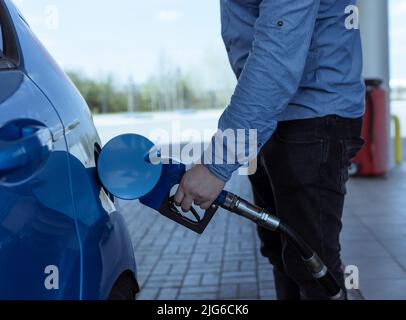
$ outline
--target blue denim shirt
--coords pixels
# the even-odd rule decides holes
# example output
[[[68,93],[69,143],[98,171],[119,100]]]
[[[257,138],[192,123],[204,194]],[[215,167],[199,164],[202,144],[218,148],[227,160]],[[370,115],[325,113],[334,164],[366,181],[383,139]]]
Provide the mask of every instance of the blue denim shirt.
[[[350,17],[346,8],[350,5],[356,5],[354,0],[221,0],[222,34],[232,68],[238,79],[238,83],[229,105],[219,120],[219,130],[246,130],[246,141],[248,141],[248,129],[257,129],[258,150],[270,139],[279,121],[310,118],[334,115],[351,118],[363,116],[365,88],[362,78],[362,54],[360,31],[356,28],[349,29],[346,23]],[[229,180],[233,172],[240,167],[241,163],[227,164],[226,155],[231,155],[224,140],[224,164],[207,164],[209,170],[224,181]],[[203,158],[211,157],[214,150],[209,148]]]

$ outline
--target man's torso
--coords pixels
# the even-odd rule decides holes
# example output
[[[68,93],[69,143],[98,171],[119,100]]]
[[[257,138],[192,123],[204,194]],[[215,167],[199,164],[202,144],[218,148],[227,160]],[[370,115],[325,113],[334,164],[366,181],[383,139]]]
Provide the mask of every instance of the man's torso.
[[[364,109],[364,101],[365,89],[362,77],[362,51],[360,33],[355,24],[350,24],[348,10],[355,5],[355,0],[320,0],[320,5],[309,51],[300,85],[295,95],[291,100],[290,104],[280,116],[279,121],[320,117],[332,114],[350,118],[356,118],[362,116]],[[229,56],[230,62],[235,73],[238,77],[243,69],[254,39],[254,33],[255,23],[260,13],[260,7],[262,0],[221,0],[222,34]]]

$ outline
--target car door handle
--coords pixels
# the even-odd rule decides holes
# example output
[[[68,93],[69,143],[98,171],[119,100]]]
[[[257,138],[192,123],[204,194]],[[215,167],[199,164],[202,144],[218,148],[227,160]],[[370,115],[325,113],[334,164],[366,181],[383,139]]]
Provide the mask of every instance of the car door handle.
[[[4,176],[8,172],[12,172],[22,167],[40,165],[48,158],[53,148],[52,132],[45,126],[36,121],[28,120],[17,120],[6,125],[0,128],[0,176]]]

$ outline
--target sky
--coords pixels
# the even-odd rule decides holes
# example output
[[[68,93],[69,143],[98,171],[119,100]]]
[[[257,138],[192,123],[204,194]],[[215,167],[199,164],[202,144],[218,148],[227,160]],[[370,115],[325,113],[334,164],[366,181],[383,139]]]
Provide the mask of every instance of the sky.
[[[60,65],[66,70],[80,70],[91,76],[105,75],[111,73],[116,77],[125,81],[132,77],[135,82],[144,81],[167,64],[178,65],[182,69],[187,70],[209,60],[223,61],[227,62],[220,34],[220,14],[218,0],[116,0],[14,0],[34,31]]]
[[[169,65],[176,65],[185,71],[211,64],[212,72],[218,72],[220,76],[213,78],[212,82],[222,82],[222,76],[228,79],[231,75],[220,33],[220,19],[219,0],[100,0],[14,0],[36,34],[61,66],[66,70],[79,71],[91,77],[99,77],[111,74],[119,81],[124,83],[132,79],[136,82],[142,82]],[[388,0],[390,4],[391,44],[391,79],[406,79],[406,0]]]

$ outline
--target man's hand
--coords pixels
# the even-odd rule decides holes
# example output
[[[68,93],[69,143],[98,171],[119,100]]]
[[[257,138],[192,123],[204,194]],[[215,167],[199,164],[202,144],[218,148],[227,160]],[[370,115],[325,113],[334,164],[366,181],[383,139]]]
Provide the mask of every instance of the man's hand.
[[[186,212],[190,211],[191,207],[194,203],[199,206],[204,210],[208,209],[217,198],[225,186],[225,183],[214,175],[203,165],[196,165],[184,175],[175,196],[175,203],[181,206],[182,210]]]

